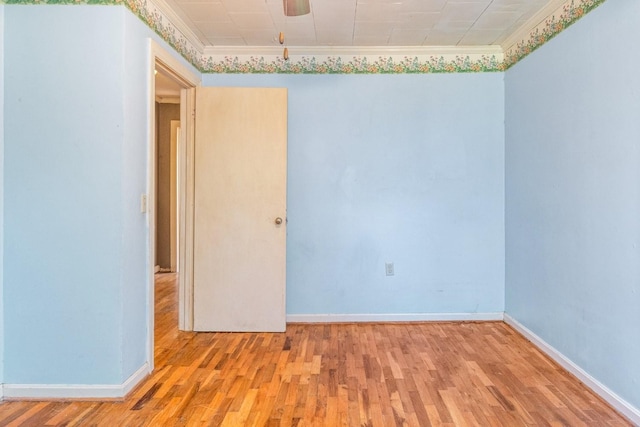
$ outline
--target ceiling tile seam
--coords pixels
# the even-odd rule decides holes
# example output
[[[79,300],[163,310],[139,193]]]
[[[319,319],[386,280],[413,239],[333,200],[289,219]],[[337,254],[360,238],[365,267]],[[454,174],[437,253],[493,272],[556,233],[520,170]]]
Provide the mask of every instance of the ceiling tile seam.
[[[442,14],[445,8],[446,4],[444,1],[438,12],[440,14]],[[424,43],[428,41],[429,35],[429,34],[426,35],[422,43],[424,44]]]
[[[354,17],[352,26],[351,30],[351,42],[353,45],[353,43],[355,39],[356,29],[356,25],[358,13],[359,2],[356,0],[354,12]]]
[[[483,10],[478,16],[471,26],[469,26],[469,27],[465,33],[461,38],[460,41],[464,40],[467,35],[469,32],[478,21],[483,14],[488,10],[491,4],[491,2],[489,2],[485,8]]]
[[[315,18],[315,12],[313,8],[313,4],[311,4],[312,12],[313,14],[314,12],[314,20],[313,18],[314,26],[314,35],[317,41],[318,37],[318,29],[316,23],[317,22]]]

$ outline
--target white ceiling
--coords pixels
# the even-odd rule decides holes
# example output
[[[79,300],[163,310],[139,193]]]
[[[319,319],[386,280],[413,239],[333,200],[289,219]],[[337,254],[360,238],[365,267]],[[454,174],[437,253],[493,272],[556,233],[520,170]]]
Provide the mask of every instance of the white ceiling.
[[[501,45],[541,11],[558,0],[310,0],[311,14],[295,17],[285,17],[282,0],[163,0],[166,4],[202,44],[206,48],[250,46],[255,47],[278,46],[278,34],[283,31],[287,46],[340,47],[412,47]]]

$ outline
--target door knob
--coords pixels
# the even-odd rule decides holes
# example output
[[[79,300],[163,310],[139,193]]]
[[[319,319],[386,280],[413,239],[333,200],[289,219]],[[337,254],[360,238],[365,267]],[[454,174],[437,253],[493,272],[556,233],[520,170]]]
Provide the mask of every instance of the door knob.
[[[278,217],[275,220],[275,224],[278,225],[282,224],[283,221],[282,218]]]

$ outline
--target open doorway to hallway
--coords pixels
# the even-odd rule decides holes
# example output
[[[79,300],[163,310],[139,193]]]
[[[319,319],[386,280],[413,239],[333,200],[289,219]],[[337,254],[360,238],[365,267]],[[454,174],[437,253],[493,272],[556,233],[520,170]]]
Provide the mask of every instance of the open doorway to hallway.
[[[181,110],[180,95],[182,88],[167,71],[160,67],[155,68],[155,157],[152,161],[155,167],[155,230],[149,230],[155,237],[154,277],[155,311],[154,315],[154,367],[162,357],[157,348],[167,339],[176,339],[178,320],[178,307],[176,303],[178,290],[179,229],[180,221],[178,217],[179,209],[178,160]],[[162,303],[167,301],[174,302],[170,304]]]
[[[194,88],[200,85],[200,78],[180,60],[151,39],[149,43],[150,57],[148,83],[150,87],[148,125],[149,132],[148,147],[149,152],[148,163],[148,277],[147,362],[153,372],[155,365],[154,334],[156,330],[155,315],[156,271],[162,269],[176,275],[178,290],[177,322],[174,326],[181,330],[192,330],[190,289],[184,284],[189,282],[191,275],[190,262],[191,256],[188,223],[190,201],[187,189],[192,183],[187,174],[187,160],[191,154],[190,148],[193,143],[193,116],[187,112],[193,110]]]
[[[158,69],[155,78],[155,89],[156,157],[155,161],[156,173],[156,190],[155,194],[156,222],[155,237],[156,241],[155,254],[155,272],[178,272],[179,242],[178,193],[179,189],[178,180],[178,149],[180,126],[180,92],[182,88],[163,69]]]

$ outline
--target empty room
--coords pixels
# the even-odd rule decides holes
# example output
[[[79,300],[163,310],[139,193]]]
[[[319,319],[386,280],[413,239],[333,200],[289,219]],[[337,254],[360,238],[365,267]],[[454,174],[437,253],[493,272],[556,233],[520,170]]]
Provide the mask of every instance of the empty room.
[[[0,169],[0,261],[0,425],[323,425],[567,426],[640,425],[640,82],[639,78],[640,2],[635,0],[245,0],[7,0],[0,5]]]

